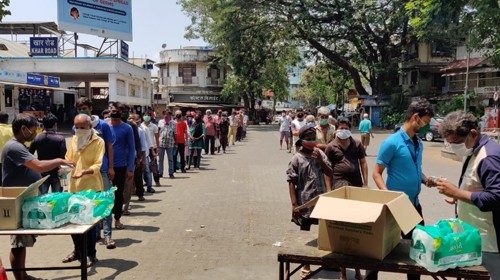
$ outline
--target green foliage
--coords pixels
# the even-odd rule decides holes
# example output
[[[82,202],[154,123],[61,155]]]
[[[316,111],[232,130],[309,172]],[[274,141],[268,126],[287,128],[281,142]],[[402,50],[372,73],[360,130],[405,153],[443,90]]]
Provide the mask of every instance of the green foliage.
[[[0,20],[1,22],[6,15],[11,15],[10,11],[8,10],[7,9],[10,4],[10,0],[0,0]]]
[[[297,99],[303,102],[305,107],[311,109],[315,108],[319,104],[339,104],[341,100],[345,100],[344,96],[347,90],[352,87],[352,80],[346,71],[334,65],[323,62],[320,62],[316,64],[309,66],[302,75],[301,80],[301,84],[295,95]]]
[[[390,128],[388,129],[394,128],[395,125],[403,123],[405,119],[405,111],[396,108],[391,106],[383,108],[381,116],[381,122],[385,128]]]
[[[240,96],[244,101],[252,119],[256,99],[259,98],[263,89],[272,89],[280,98],[284,96],[288,85],[286,65],[295,61],[297,57],[297,49],[293,41],[288,40],[288,35],[286,31],[276,26],[272,18],[266,17],[262,10],[257,9],[246,1],[242,0],[229,0],[225,1],[207,0],[180,0],[183,9],[191,18],[192,23],[187,29],[187,37],[192,38],[200,36],[216,48],[217,52],[232,69],[232,74],[226,82],[224,95]]]
[[[435,107],[436,114],[441,116],[445,116],[449,113],[455,111],[464,109],[464,98],[463,94],[453,96],[450,100],[442,101],[438,102]],[[483,106],[472,106],[469,104],[477,104],[477,95],[473,92],[469,92],[468,98],[468,102],[469,106],[468,105],[467,111],[473,114],[478,117],[480,117],[484,114],[484,110]]]
[[[500,66],[500,2],[493,0],[409,0],[405,7],[410,18],[410,23],[419,38],[432,40],[437,39],[445,40],[453,44],[462,43],[466,41],[467,46],[473,49],[491,49],[490,55],[495,65]]]

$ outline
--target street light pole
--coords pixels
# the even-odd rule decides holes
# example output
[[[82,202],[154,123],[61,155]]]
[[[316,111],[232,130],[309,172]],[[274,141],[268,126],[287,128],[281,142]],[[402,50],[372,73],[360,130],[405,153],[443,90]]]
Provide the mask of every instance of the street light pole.
[[[464,112],[467,112],[467,100],[468,88],[469,70],[470,57],[471,55],[470,50],[467,50],[468,52],[467,62],[466,69],[465,85],[464,88]]]

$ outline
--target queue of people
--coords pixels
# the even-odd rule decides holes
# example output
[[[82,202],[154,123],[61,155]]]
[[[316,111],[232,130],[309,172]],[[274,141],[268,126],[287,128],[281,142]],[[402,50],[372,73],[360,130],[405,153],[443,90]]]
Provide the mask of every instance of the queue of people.
[[[429,123],[434,114],[433,108],[427,100],[419,100],[411,103],[406,112],[406,119],[401,129],[388,137],[380,145],[372,175],[373,182],[378,189],[404,192],[409,198],[416,210],[424,217],[424,212],[419,200],[422,185],[436,189],[447,198],[448,203],[455,205],[457,217],[479,229],[482,238],[483,264],[491,275],[492,279],[500,279],[500,186],[500,145],[480,132],[477,119],[471,114],[460,111],[453,112],[447,115],[440,127],[440,132],[463,163],[460,176],[460,181],[456,184],[445,179],[428,176],[422,172],[423,145],[417,134],[429,129]],[[366,149],[373,134],[367,115],[360,124],[361,141],[352,136],[350,120],[343,118],[339,118],[334,129],[334,136],[328,141],[328,128],[325,121],[324,108],[319,108],[318,113],[318,125],[308,124],[304,121],[304,115],[299,112],[294,120],[285,112],[280,119],[280,143],[292,134],[298,140],[293,142],[296,152],[293,156],[286,172],[292,210],[292,221],[299,225],[301,230],[309,230],[312,224],[318,224],[317,220],[309,217],[311,209],[300,207],[304,203],[325,192],[345,186],[367,187],[370,180],[368,176],[368,165],[366,159]],[[364,279],[378,279],[378,271],[367,271]],[[303,266],[301,274],[304,279],[311,273],[309,266]],[[339,279],[346,279],[346,269],[342,267]],[[407,279],[420,279],[420,275],[408,274]],[[412,239],[412,231],[408,234],[400,234],[405,239]],[[360,271],[356,270],[355,279],[362,279]],[[387,178],[382,176],[387,170]]]
[[[165,110],[161,119],[157,123],[150,113],[143,115],[131,113],[129,107],[119,102],[111,102],[108,109],[102,112],[102,118],[93,114],[93,104],[89,98],[79,98],[74,106],[78,113],[74,119],[73,134],[68,147],[64,136],[57,131],[58,118],[50,113],[43,117],[43,132],[37,136],[38,121],[34,116],[21,113],[8,125],[8,115],[0,111],[0,142],[2,187],[27,186],[46,176],[50,176],[39,188],[40,194],[65,191],[59,175],[61,167],[71,170],[67,190],[72,193],[84,190],[104,191],[109,190],[112,186],[116,187],[114,204],[112,214],[86,234],[88,256],[86,260],[82,259],[81,236],[73,235],[74,249],[61,262],[68,263],[76,261],[86,262],[89,267],[97,262],[96,245],[99,241],[108,249],[115,249],[116,245],[112,238],[112,231],[127,229],[122,217],[130,214],[131,197],[134,193],[140,201],[145,201],[144,192],[155,193],[153,185],[160,186],[160,177],[175,179],[175,172],[186,172],[192,167],[200,169],[203,155],[226,152],[229,141],[231,124],[236,128],[232,142],[244,140],[248,119],[243,111],[233,111],[229,117],[227,112],[219,111],[215,115],[208,109],[204,115],[199,111],[191,111],[184,114],[180,111]],[[26,248],[34,245],[37,237],[29,235],[11,236],[11,251],[10,258],[12,269],[21,269],[14,272],[15,280],[38,279],[24,272],[26,257]]]

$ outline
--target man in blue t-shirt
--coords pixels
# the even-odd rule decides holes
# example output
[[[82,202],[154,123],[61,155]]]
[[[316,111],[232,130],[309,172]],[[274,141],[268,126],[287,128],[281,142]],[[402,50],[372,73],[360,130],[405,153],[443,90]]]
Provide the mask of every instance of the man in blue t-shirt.
[[[361,135],[361,141],[363,146],[366,152],[370,142],[370,135],[373,139],[373,135],[371,131],[372,129],[372,124],[370,120],[369,119],[369,115],[365,113],[363,116],[363,120],[360,122],[359,127],[359,131]]]
[[[115,202],[113,210],[115,221],[115,229],[123,229],[124,227],[120,221],[123,211],[123,202],[124,196],[125,180],[132,180],[134,175],[136,150],[133,131],[131,126],[123,121],[122,118],[127,120],[128,116],[123,114],[126,113],[124,105],[118,102],[112,102],[110,106],[111,128],[115,135],[115,141],[113,144],[113,153],[114,157],[113,164],[115,175],[112,181],[117,188],[115,195]]]
[[[373,174],[373,178],[377,186],[381,190],[387,190],[404,192],[409,198],[422,217],[422,208],[419,203],[418,196],[421,190],[421,184],[423,183],[429,186],[433,185],[433,181],[428,179],[422,172],[422,158],[423,148],[422,141],[418,138],[417,133],[422,130],[428,130],[430,121],[435,114],[429,102],[424,99],[412,102],[406,112],[406,120],[400,130],[388,137],[381,145],[378,154]],[[366,279],[377,279],[376,272],[368,272]],[[419,275],[408,274],[408,279],[420,279]],[[387,181],[384,182],[382,175],[385,169],[387,169]],[[404,239],[412,239],[412,231],[408,234],[403,236]]]
[[[115,136],[109,124],[95,116],[92,116],[92,104],[91,99],[84,97],[78,99],[75,106],[78,112],[79,113],[88,115],[92,117],[93,127],[97,132],[97,134],[105,141],[105,152],[103,158],[100,172],[103,180],[104,190],[109,190],[112,186],[111,182],[114,178],[115,173],[113,166],[113,144],[115,141]],[[106,218],[103,221],[104,243],[108,249],[113,249],[116,247],[115,243],[112,239],[112,217],[111,215]]]

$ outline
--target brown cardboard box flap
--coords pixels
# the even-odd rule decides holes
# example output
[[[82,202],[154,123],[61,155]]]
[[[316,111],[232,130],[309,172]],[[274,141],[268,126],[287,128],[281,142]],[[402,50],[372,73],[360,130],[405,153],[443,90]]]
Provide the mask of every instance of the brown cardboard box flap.
[[[402,195],[394,199],[386,204],[397,223],[402,231],[407,235],[415,226],[415,225],[421,222],[422,218],[405,194]]]
[[[312,218],[354,223],[372,223],[377,221],[381,215],[384,206],[383,204],[359,201],[355,201],[324,196],[321,196],[311,214]]]

